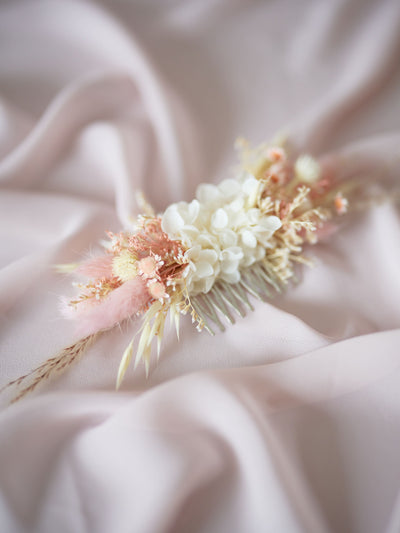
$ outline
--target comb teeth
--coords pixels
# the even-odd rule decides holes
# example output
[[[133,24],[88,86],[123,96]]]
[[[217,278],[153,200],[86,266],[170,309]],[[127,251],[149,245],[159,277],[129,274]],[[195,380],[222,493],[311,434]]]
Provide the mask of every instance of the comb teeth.
[[[222,281],[217,282],[207,294],[199,294],[191,298],[191,304],[202,321],[205,330],[212,335],[216,334],[210,325],[210,321],[217,325],[220,331],[225,331],[225,326],[221,320],[220,315],[226,319],[230,324],[234,324],[235,320],[233,315],[233,311],[240,317],[246,316],[246,309],[253,311],[254,309],[249,299],[249,295],[254,297],[261,301],[265,302],[272,297],[273,292],[282,292],[282,286],[274,273],[264,264],[257,263],[241,272],[241,279],[237,284],[232,284]]]

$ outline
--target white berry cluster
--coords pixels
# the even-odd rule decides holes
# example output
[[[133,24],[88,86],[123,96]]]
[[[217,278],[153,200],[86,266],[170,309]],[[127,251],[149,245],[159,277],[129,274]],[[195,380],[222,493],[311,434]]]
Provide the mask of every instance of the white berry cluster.
[[[208,292],[216,280],[220,279],[232,284],[240,281],[240,270],[264,258],[266,248],[271,247],[271,238],[274,232],[281,227],[281,220],[275,216],[266,216],[255,206],[260,183],[252,174],[245,173],[236,179],[226,179],[218,185],[202,184],[197,188],[196,199],[189,203],[181,202],[170,205],[162,215],[162,229],[170,238],[180,240],[186,249],[185,257],[189,262],[186,280],[187,287],[190,295]]]

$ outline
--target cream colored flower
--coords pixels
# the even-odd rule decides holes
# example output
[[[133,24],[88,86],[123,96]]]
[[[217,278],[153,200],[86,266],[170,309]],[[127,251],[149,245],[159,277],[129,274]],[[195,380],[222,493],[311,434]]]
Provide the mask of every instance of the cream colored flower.
[[[216,280],[221,279],[229,283],[239,282],[241,268],[248,266],[261,259],[265,254],[265,248],[270,246],[270,240],[274,232],[281,227],[281,220],[275,216],[264,216],[256,206],[260,183],[255,177],[247,173],[243,173],[236,179],[226,179],[218,185],[202,184],[198,187],[195,200],[189,203],[181,202],[169,206],[162,217],[162,228],[171,238],[180,240],[187,249],[185,257],[189,262],[189,268],[186,275],[186,282],[190,295],[209,291]]]
[[[295,175],[298,180],[303,183],[310,184],[317,182],[320,176],[321,171],[319,163],[315,159],[309,155],[301,155],[296,161],[294,167]]]
[[[113,258],[112,267],[114,275],[118,277],[124,282],[134,278],[138,274],[137,263],[137,259],[135,255],[130,251],[124,248],[120,253]]]

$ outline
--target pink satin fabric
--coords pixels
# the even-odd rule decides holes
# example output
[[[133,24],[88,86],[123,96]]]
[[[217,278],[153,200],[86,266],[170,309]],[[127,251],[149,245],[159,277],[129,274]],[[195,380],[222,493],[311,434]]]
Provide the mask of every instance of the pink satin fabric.
[[[300,283],[267,304],[255,303],[255,311],[214,337],[196,331],[183,317],[180,343],[168,330],[158,366],[153,360],[148,380],[142,367],[129,369],[120,392],[114,391],[119,360],[138,324],[130,323],[102,336],[76,366],[19,403],[7,408],[5,394],[0,415],[0,530],[6,533],[168,533],[394,533],[400,531],[400,230],[398,205],[389,201],[355,214],[334,236],[308,251],[316,266],[299,270]],[[239,0],[147,1],[4,1],[0,7],[0,386],[25,373],[76,340],[73,324],[59,316],[59,297],[72,294],[71,278],[54,273],[53,265],[87,258],[107,230],[115,231],[137,213],[134,191],[141,190],[160,212],[171,202],[191,198],[198,183],[226,178],[236,161],[232,146],[239,134],[256,144],[280,131],[287,134],[294,152],[309,152],[336,168],[343,180],[359,174],[384,185],[376,193],[400,183],[400,4],[396,0],[243,2]]]

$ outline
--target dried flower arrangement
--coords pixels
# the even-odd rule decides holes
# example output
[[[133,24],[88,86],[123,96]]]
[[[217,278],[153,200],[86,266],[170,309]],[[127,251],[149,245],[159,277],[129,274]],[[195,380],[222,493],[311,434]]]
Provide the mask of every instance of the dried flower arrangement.
[[[314,244],[336,228],[335,218],[346,213],[348,206],[347,194],[351,191],[352,184],[344,186],[335,182],[309,154],[292,160],[283,146],[263,144],[252,150],[244,140],[238,140],[241,151],[241,164],[236,176],[217,185],[201,184],[197,189],[195,199],[189,203],[181,202],[170,205],[162,215],[156,215],[150,206],[143,201],[144,214],[137,218],[135,227],[114,235],[109,231],[104,254],[79,264],[59,265],[59,271],[73,272],[88,279],[86,283],[74,283],[79,292],[77,296],[63,305],[63,316],[76,320],[79,340],[28,374],[8,383],[21,388],[13,401],[20,399],[54,373],[64,370],[85,351],[98,334],[116,326],[128,318],[141,315],[143,319],[136,348],[135,366],[143,360],[148,372],[153,343],[155,339],[158,359],[166,320],[168,313],[179,337],[180,315],[190,314],[198,330],[204,329],[213,335],[212,322],[223,331],[222,317],[233,323],[233,312],[244,317],[246,308],[253,309],[249,295],[265,301],[275,291],[282,291],[294,277],[295,263],[310,263],[303,253],[304,244]],[[117,377],[118,388],[135,352],[135,335],[123,354]]]

